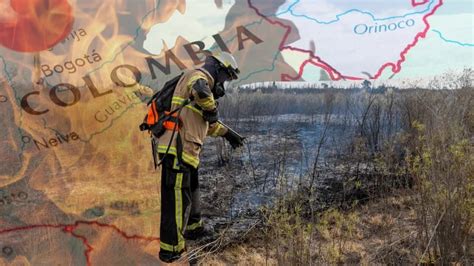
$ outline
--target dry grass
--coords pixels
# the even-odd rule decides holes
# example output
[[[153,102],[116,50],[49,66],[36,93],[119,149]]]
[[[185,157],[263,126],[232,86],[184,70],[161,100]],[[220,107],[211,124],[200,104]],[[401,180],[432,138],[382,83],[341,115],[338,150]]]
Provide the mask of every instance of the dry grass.
[[[223,252],[211,255],[199,263],[203,265],[311,265],[343,263],[348,264],[359,264],[370,265],[376,263],[392,263],[396,264],[413,263],[416,259],[416,254],[413,254],[413,247],[417,244],[416,223],[416,215],[412,206],[413,200],[410,195],[380,199],[347,212],[341,212],[334,210],[330,210],[322,214],[315,227],[306,237],[303,244],[313,251],[307,261],[287,261],[291,256],[294,235],[281,238],[282,233],[273,228],[270,233],[273,239],[265,238],[265,232],[257,230],[254,234],[261,234],[263,238],[253,237],[247,240],[245,244],[241,244],[225,249]],[[302,227],[295,227],[295,220],[288,220],[288,224],[282,225],[284,229],[293,228],[293,232],[301,232]],[[353,227],[350,233],[346,225],[354,221]],[[308,233],[308,230],[302,230]]]

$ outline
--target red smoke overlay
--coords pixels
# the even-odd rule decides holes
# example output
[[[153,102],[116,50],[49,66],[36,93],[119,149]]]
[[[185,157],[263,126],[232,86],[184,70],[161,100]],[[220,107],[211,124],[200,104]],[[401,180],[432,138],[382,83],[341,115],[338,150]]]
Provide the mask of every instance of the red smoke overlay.
[[[72,8],[67,0],[11,0],[10,4],[12,8],[16,13],[13,19],[5,21],[0,20],[0,44],[15,51],[24,52],[36,52],[48,49],[64,39],[70,33],[73,23]]]

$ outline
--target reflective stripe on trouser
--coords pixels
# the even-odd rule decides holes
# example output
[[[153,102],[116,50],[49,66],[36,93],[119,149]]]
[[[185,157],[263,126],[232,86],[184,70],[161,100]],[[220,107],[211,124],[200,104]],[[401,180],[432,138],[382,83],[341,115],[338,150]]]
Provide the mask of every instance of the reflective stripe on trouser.
[[[186,169],[173,169],[174,163],[174,156],[166,156],[163,161],[162,169],[161,192],[161,213],[160,236],[160,249],[172,252],[181,253],[185,247],[185,243],[183,235],[183,225],[188,223],[186,220],[189,216],[191,200],[190,175],[190,171]]]
[[[191,172],[191,178],[190,183],[191,187],[192,205],[190,217],[187,224],[186,229],[188,231],[196,230],[197,229],[201,227],[202,227],[201,213],[200,200],[200,192],[199,183],[198,170],[194,168],[192,168],[190,172]]]
[[[162,171],[161,194],[161,214],[160,237],[160,249],[179,253],[185,249],[185,242],[183,236],[183,225],[187,224],[185,230],[191,230],[196,229],[202,226],[199,198],[199,191],[198,170],[190,165],[186,164],[180,169],[176,167],[176,160],[174,156],[168,155],[163,160]]]

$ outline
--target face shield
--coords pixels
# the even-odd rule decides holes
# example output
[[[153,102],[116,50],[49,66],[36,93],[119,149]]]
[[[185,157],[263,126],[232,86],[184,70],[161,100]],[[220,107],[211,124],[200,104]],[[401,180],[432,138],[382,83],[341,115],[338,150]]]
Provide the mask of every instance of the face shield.
[[[223,97],[225,94],[226,89],[228,85],[228,81],[223,82],[225,83],[217,82],[216,83],[214,87],[214,90],[212,90],[213,95],[214,99],[217,99]]]
[[[231,66],[227,66],[227,67],[223,64],[219,62],[217,69],[218,69],[214,88],[213,93],[214,98],[217,99],[224,96],[225,92],[229,85],[230,81],[238,79],[238,75],[240,72],[237,68],[235,69]]]

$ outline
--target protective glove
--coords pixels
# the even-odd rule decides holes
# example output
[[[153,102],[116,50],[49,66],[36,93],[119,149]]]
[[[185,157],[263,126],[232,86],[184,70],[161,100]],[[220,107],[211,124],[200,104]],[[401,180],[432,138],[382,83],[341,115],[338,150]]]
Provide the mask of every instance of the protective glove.
[[[211,111],[203,111],[203,119],[211,124],[217,122],[218,120],[218,112],[217,108]]]
[[[223,137],[229,142],[233,149],[243,146],[243,142],[245,138],[242,137],[237,134],[233,131],[232,130],[228,130],[226,134]]]

